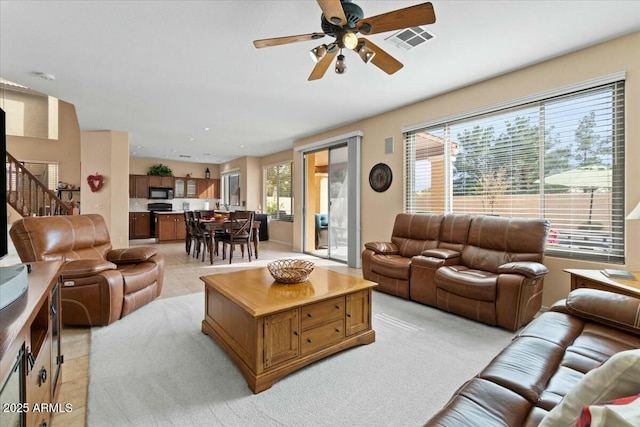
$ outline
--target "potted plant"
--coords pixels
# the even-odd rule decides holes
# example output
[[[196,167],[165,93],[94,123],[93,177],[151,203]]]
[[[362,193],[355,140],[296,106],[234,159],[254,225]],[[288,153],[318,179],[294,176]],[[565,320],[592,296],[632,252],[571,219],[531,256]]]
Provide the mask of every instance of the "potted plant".
[[[167,166],[162,164],[158,164],[151,166],[147,174],[149,176],[173,176],[172,170]]]

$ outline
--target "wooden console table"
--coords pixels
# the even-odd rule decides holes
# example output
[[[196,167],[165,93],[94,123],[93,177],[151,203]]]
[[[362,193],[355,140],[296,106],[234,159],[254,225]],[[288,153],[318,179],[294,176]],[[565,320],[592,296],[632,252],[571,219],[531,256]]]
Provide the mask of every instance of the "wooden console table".
[[[588,288],[604,290],[638,298],[640,298],[640,272],[633,272],[637,280],[628,280],[617,278],[610,278],[601,273],[599,269],[565,269],[564,271],[571,275],[571,290],[579,288]]]
[[[258,393],[272,386],[276,381],[294,371],[328,356],[351,347],[374,342],[375,336],[371,321],[372,289],[378,284],[363,279],[316,267],[306,282],[290,285],[276,283],[266,268],[248,269],[236,272],[210,275],[201,277],[205,284],[205,317],[202,323],[202,331],[215,340],[237,365],[254,393]]]
[[[60,365],[63,361],[60,344],[61,319],[60,314],[60,290],[59,279],[63,261],[32,262],[32,270],[28,275],[28,289],[21,297],[0,311],[0,400],[3,404],[1,420],[8,420],[7,425],[45,426],[50,423],[51,411],[55,407],[51,403],[56,401],[60,376]]]

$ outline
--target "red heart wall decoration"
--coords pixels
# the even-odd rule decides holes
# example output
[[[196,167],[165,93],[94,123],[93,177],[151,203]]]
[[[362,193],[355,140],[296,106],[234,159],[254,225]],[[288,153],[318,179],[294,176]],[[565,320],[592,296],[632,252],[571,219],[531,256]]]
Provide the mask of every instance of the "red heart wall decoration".
[[[96,174],[94,175],[90,175],[87,177],[87,181],[89,185],[92,192],[96,192],[100,190],[102,187],[104,183],[104,177],[96,172]]]

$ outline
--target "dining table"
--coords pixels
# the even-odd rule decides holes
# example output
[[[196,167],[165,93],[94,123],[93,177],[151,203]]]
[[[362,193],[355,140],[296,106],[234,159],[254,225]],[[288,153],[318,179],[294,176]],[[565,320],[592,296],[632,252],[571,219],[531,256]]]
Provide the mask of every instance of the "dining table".
[[[208,219],[202,218],[199,221],[202,227],[213,235],[215,231],[228,231],[232,223],[229,219],[222,220]],[[256,220],[254,220],[252,224],[252,236],[251,238],[253,243],[255,259],[258,259],[259,243],[259,230],[261,222]],[[213,264],[213,238],[209,240],[209,247],[208,247],[210,258],[210,263]]]

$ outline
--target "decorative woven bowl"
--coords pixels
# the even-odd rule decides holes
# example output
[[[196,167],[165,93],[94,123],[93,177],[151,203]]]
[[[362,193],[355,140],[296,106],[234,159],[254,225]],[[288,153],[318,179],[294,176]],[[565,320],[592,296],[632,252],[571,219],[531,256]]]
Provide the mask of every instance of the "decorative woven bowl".
[[[271,262],[267,264],[268,270],[277,282],[289,284],[298,283],[306,281],[314,268],[314,262],[294,259],[283,259]]]

